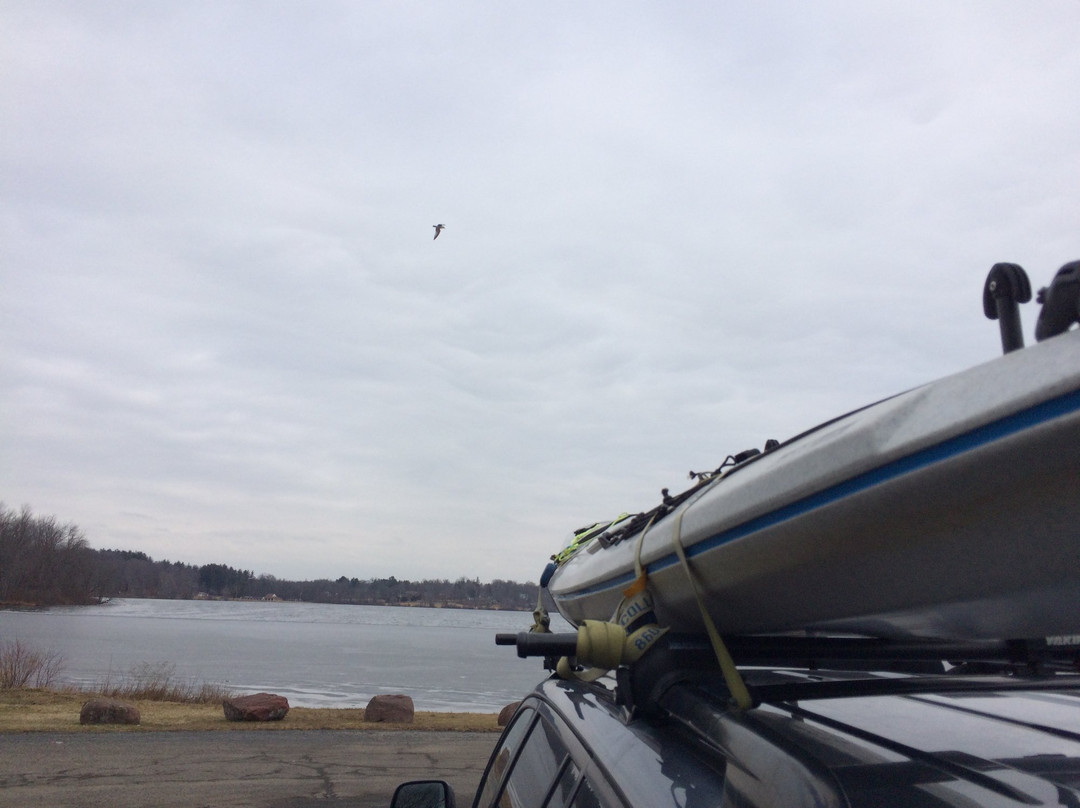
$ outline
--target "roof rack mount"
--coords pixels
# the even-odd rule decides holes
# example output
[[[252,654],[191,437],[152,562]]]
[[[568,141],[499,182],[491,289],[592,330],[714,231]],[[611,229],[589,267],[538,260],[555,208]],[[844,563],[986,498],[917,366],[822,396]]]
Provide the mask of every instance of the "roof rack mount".
[[[772,665],[814,668],[841,661],[846,667],[855,662],[872,663],[880,670],[894,669],[893,663],[918,661],[987,662],[1034,666],[1055,661],[1075,666],[1080,658],[1080,644],[1049,643],[1044,639],[957,642],[931,639],[901,640],[877,638],[800,635],[741,635],[725,637],[725,642],[736,664],[746,666]],[[496,645],[515,645],[519,657],[577,657],[578,634],[521,632],[516,634],[496,634]],[[668,634],[664,646],[672,667],[698,667],[712,659],[713,653],[707,639],[700,634]]]

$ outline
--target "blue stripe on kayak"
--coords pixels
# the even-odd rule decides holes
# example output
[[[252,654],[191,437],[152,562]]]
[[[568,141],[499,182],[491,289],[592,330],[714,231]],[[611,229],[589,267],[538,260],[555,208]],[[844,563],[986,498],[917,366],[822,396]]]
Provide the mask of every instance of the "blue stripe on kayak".
[[[716,534],[685,549],[688,558],[693,558],[723,545],[761,531],[917,470],[925,468],[1080,410],[1080,389],[978,428],[859,475],[778,509]],[[632,571],[603,583],[565,594],[558,600],[567,600],[627,586],[636,578]],[[645,566],[650,575],[681,562],[673,552]]]

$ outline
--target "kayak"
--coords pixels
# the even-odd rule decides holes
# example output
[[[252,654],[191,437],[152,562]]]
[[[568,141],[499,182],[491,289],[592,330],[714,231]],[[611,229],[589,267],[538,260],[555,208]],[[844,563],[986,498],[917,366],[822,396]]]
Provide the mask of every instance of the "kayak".
[[[749,452],[653,509],[584,530],[582,539],[558,557],[541,582],[552,603],[571,624],[611,618],[640,571],[644,571],[658,624],[679,632],[702,632],[704,607],[721,633],[729,635],[812,631],[891,638],[1022,639],[1080,633],[1080,331],[1073,330],[845,415],[760,452]]]

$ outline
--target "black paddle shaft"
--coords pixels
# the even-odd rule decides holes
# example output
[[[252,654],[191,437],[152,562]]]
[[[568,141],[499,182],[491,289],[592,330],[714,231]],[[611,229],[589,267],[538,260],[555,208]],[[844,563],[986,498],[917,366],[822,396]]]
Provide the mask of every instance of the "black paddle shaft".
[[[578,633],[551,633],[521,632],[516,634],[500,633],[496,635],[496,645],[516,645],[519,658],[524,658],[532,656],[549,657],[574,656],[577,652]]]

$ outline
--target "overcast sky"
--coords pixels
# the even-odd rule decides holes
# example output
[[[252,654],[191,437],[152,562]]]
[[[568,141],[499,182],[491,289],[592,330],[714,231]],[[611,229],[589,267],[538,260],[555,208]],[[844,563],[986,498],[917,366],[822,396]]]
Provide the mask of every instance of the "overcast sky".
[[[715,468],[727,454],[793,435],[829,417],[998,356],[998,328],[981,314],[982,284],[995,261],[1020,262],[1037,288],[1080,252],[1080,1],[672,3],[148,2],[2,0],[0,17],[0,502],[79,524],[92,546],[142,550],[157,559],[226,564],[284,578],[353,577],[534,579],[574,527],[656,505],[661,488],[685,489],[688,471]],[[1037,309],[1022,311],[1030,343]]]

